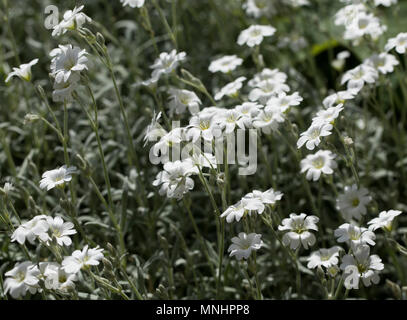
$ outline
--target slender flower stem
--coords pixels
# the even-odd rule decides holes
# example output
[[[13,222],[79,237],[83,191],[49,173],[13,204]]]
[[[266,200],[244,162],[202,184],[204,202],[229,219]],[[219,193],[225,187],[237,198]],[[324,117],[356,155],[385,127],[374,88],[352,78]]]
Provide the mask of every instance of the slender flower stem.
[[[190,207],[190,204],[185,200],[187,199],[183,198],[183,202],[187,211],[189,217],[195,232],[202,247],[205,256],[208,261],[209,266],[214,276],[216,275],[216,273],[212,265],[213,264],[210,258],[207,247],[203,238],[196,223]]]

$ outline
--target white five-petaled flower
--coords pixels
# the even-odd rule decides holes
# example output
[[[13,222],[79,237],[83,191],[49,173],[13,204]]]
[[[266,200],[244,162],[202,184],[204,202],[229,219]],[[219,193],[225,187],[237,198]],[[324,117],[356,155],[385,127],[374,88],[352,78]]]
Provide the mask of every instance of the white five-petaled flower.
[[[347,71],[342,77],[341,84],[347,83],[347,89],[353,93],[356,94],[364,87],[365,83],[371,84],[375,83],[378,77],[378,73],[374,67],[364,64],[362,64],[352,69]]]
[[[159,123],[162,113],[160,112],[157,114],[154,113],[151,122],[147,127],[145,132],[144,141],[144,146],[149,142],[157,141],[157,139],[167,134],[167,132]]]
[[[199,115],[193,116],[190,120],[188,127],[187,134],[187,138],[192,140],[192,142],[196,142],[201,136],[205,141],[211,141],[215,138],[221,136],[221,129],[219,125],[217,120],[213,116],[213,114],[200,113]]]
[[[62,218],[58,216],[54,218],[47,216],[46,221],[48,225],[48,231],[46,234],[40,235],[41,240],[45,242],[49,242],[55,239],[59,246],[70,246],[72,243],[70,236],[77,233],[72,222],[64,222]]]
[[[314,245],[316,241],[315,235],[309,230],[318,231],[317,222],[318,224],[319,218],[312,215],[308,216],[304,213],[299,214],[291,213],[289,217],[282,220],[282,225],[278,226],[278,230],[283,231],[288,231],[283,235],[282,241],[285,246],[289,245],[291,249],[295,250],[301,246],[301,243],[306,250],[308,247]]]
[[[24,296],[28,291],[33,294],[36,293],[39,287],[38,284],[39,280],[38,276],[40,272],[39,271],[36,265],[35,265],[30,261],[26,261],[21,263],[16,264],[14,268],[9,271],[5,273],[6,278],[4,282],[4,290],[6,295],[9,292],[12,297],[16,299]]]
[[[280,92],[278,95],[269,99],[266,104],[265,108],[266,112],[270,106],[276,106],[280,107],[283,113],[287,111],[291,106],[298,106],[301,102],[304,99],[297,93],[299,92],[294,92],[293,94],[289,95],[288,96],[286,92]]]
[[[76,287],[74,281],[78,280],[76,274],[72,273],[67,273],[62,267],[62,266],[57,263],[41,262],[40,265],[40,269],[44,283],[45,287],[50,290],[59,290],[65,292]]]
[[[98,247],[94,248],[88,248],[88,245],[84,245],[86,246],[81,250],[75,250],[71,256],[66,256],[62,262],[62,267],[65,272],[74,274],[78,272],[83,268],[86,268],[90,266],[94,266],[99,265],[100,261],[103,257],[103,249]]]
[[[360,11],[355,16],[346,27],[345,32],[343,36],[345,40],[357,40],[365,36],[370,36],[374,41],[386,30],[386,26],[382,26],[378,18],[372,14],[364,11]]]
[[[188,192],[194,188],[194,181],[190,176],[194,174],[198,174],[198,169],[194,162],[190,159],[186,159],[182,161],[178,160],[173,162],[168,162],[164,164],[164,170],[158,173],[155,180],[153,182],[153,186],[160,186],[159,195],[165,195],[169,198],[181,199],[184,194]]]
[[[13,67],[13,71],[9,73],[6,79],[5,80],[6,83],[10,81],[10,79],[14,76],[16,76],[26,81],[30,81],[32,76],[31,67],[38,63],[39,59],[35,59],[26,64],[22,64],[18,67]]]
[[[154,84],[159,80],[161,76],[165,74],[169,74],[175,70],[178,66],[180,62],[184,61],[186,58],[186,53],[184,52],[177,53],[175,49],[169,53],[165,52],[160,53],[159,57],[155,60],[154,64],[150,67],[153,71],[150,80],[144,81],[143,84],[147,86]]]
[[[76,173],[77,171],[75,166],[68,167],[64,164],[62,167],[53,170],[47,171],[42,175],[42,179],[40,182],[40,187],[41,189],[45,189],[46,187],[47,191],[48,191],[55,187],[64,187],[66,182],[68,182],[72,180],[72,174]]]
[[[312,119],[312,123],[316,125],[333,124],[335,120],[343,109],[343,105],[339,104],[340,105],[329,107],[328,109],[324,109],[317,112],[316,116]]]
[[[243,87],[243,83],[246,79],[246,77],[240,77],[225,85],[219,92],[218,91],[214,97],[215,100],[219,100],[223,98],[225,95],[230,97],[234,97],[238,95],[239,90]]]
[[[11,242],[16,241],[20,244],[24,244],[27,239],[32,245],[37,237],[42,237],[46,233],[48,229],[48,225],[46,221],[47,215],[38,215],[29,221],[21,224],[13,233],[11,237]]]
[[[391,49],[395,48],[395,51],[400,54],[404,54],[406,52],[407,46],[407,33],[399,33],[396,37],[392,38],[390,38],[385,46],[385,50],[388,51],[393,50]]]
[[[246,14],[253,16],[254,18],[258,18],[263,15],[268,15],[274,12],[275,10],[273,3],[267,0],[247,0],[243,5],[244,10],[245,8]]]
[[[283,195],[280,191],[276,191],[275,192],[273,188],[271,188],[263,192],[258,190],[255,190],[245,196],[245,198],[257,198],[261,200],[263,204],[269,205],[273,205],[277,202],[275,201],[279,201],[282,199]]]
[[[319,150],[316,154],[307,155],[305,159],[301,160],[300,164],[301,168],[301,173],[307,172],[306,175],[306,179],[316,181],[321,177],[321,173],[326,174],[332,174],[337,165],[334,159],[336,155],[331,152],[332,151],[326,150]]]
[[[225,112],[224,113],[220,115],[218,120],[216,120],[220,127],[224,130],[225,134],[229,134],[233,132],[237,126],[241,129],[245,129],[244,120],[239,112],[233,109],[229,109],[231,110],[225,110]]]
[[[130,6],[132,8],[141,8],[144,4],[145,0],[120,0],[121,3],[123,3],[123,6]]]
[[[255,117],[260,111],[260,109],[262,106],[254,102],[244,102],[243,104],[235,106],[235,110],[240,114],[240,120],[242,124],[243,124],[245,128],[251,128],[252,126],[252,122]]]
[[[252,87],[256,87],[261,86],[261,83],[265,81],[270,81],[280,83],[285,83],[287,79],[287,75],[283,72],[279,71],[279,69],[274,69],[264,68],[261,72],[257,73],[253,78],[253,79],[249,80],[248,85]]]
[[[300,137],[297,142],[297,147],[300,148],[305,144],[307,149],[310,150],[314,150],[315,147],[319,145],[321,141],[321,137],[329,136],[332,132],[331,131],[333,127],[330,123],[312,123],[310,127],[305,131],[300,134]]]
[[[196,94],[192,91],[181,89],[170,89],[170,104],[169,102],[170,109],[170,113],[173,114],[173,113],[180,114],[184,113],[187,108],[193,116],[199,112],[199,107],[202,103]]]
[[[399,64],[399,62],[394,55],[383,52],[384,53],[376,54],[372,55],[365,63],[373,67],[383,74],[392,73],[394,70],[394,66],[400,65]]]
[[[80,28],[87,22],[91,22],[93,20],[92,19],[82,12],[81,12],[84,7],[83,5],[79,7],[75,7],[73,10],[69,10],[64,13],[63,20],[53,27],[52,37],[53,36],[57,36],[61,35],[65,33],[69,30],[79,29]]]
[[[338,261],[340,251],[344,249],[338,246],[335,246],[328,249],[320,249],[311,253],[310,257],[307,258],[308,262],[307,267],[311,269],[318,267],[324,267],[328,269],[332,267],[337,265],[339,260]]]
[[[380,228],[382,228],[387,231],[391,231],[392,229],[392,223],[395,217],[396,217],[402,213],[402,211],[398,210],[390,210],[388,211],[384,211],[380,212],[379,216],[375,218],[368,222],[369,226],[369,230],[375,231],[376,230]]]
[[[263,40],[264,37],[272,36],[276,31],[277,30],[273,27],[268,25],[253,25],[248,28],[242,31],[239,36],[237,42],[240,46],[245,44],[250,47],[253,47],[260,44]]]
[[[269,134],[278,128],[279,124],[284,122],[285,118],[281,107],[272,105],[274,106],[269,105],[266,110],[261,110],[255,118],[254,117],[252,123],[254,128],[262,130],[265,134]]]
[[[54,49],[50,52],[50,56],[53,57],[51,63],[51,74],[55,79],[56,83],[67,83],[73,73],[79,73],[84,70],[88,69],[86,65],[88,61],[87,56],[86,58],[87,53],[85,49],[82,50],[78,47],[74,47],[70,44],[66,45],[59,45],[59,47]]]
[[[259,101],[265,104],[272,97],[278,96],[281,92],[288,92],[290,89],[288,85],[282,82],[270,79],[262,81],[257,83],[255,88],[250,91],[249,96],[249,101]]]
[[[345,278],[344,285],[346,289],[358,289],[360,280],[361,280],[366,287],[371,285],[371,283],[377,284],[380,281],[379,272],[385,268],[379,256],[375,255],[370,255],[370,247],[366,245],[359,245],[354,250],[353,254],[349,254],[345,255],[342,259],[342,263],[340,267],[344,272]]]
[[[243,232],[238,234],[238,237],[232,237],[232,243],[228,249],[230,256],[236,256],[237,260],[248,259],[250,255],[253,250],[257,250],[261,248],[264,242],[261,239],[261,234],[251,233],[247,234]]]
[[[222,213],[220,217],[226,217],[227,224],[228,223],[230,223],[234,221],[235,219],[238,223],[239,222],[246,212],[246,211],[242,202],[243,201],[239,201],[239,202],[235,204],[230,206]]]
[[[243,63],[243,59],[240,58],[235,55],[227,55],[222,57],[211,62],[209,66],[209,71],[213,73],[217,72],[228,73],[236,69],[236,67],[241,65]]]
[[[330,95],[326,97],[323,101],[323,105],[327,108],[345,104],[346,101],[354,99],[355,95],[355,94],[348,90],[344,90],[346,91],[340,91]]]
[[[349,221],[353,219],[359,220],[364,215],[367,213],[366,205],[372,200],[371,196],[369,196],[367,188],[362,188],[358,189],[357,185],[353,184],[355,185],[349,186],[345,186],[344,193],[340,194],[336,202],[336,206],[337,210],[341,213],[345,220]]]
[[[335,238],[336,236],[339,243],[345,243],[349,244],[353,248],[360,245],[367,244],[374,246],[376,237],[374,233],[366,228],[357,226],[353,224],[345,223],[338,227],[334,232]]]

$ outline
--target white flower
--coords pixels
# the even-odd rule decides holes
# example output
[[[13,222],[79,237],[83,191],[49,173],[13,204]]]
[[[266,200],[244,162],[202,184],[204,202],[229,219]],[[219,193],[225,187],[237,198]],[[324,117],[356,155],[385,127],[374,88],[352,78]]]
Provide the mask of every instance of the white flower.
[[[65,183],[71,181],[72,179],[72,174],[77,172],[76,171],[76,167],[74,166],[68,167],[64,164],[62,167],[53,170],[47,171],[42,175],[42,179],[40,182],[40,188],[42,189],[46,188],[47,190],[48,191],[57,186],[60,187],[64,187]]]
[[[388,51],[393,50],[391,49],[395,48],[396,52],[400,54],[404,54],[406,52],[407,46],[407,33],[399,33],[396,37],[392,38],[389,39],[385,47],[385,50]]]
[[[273,96],[277,96],[281,93],[283,92],[287,92],[290,90],[289,86],[282,82],[269,79],[270,80],[265,80],[258,83],[256,88],[250,91],[249,96],[249,100],[252,101],[260,101],[261,103],[265,103]]]
[[[159,194],[162,195],[166,194],[168,198],[172,198],[181,199],[185,193],[194,188],[194,181],[190,176],[194,174],[198,174],[198,169],[191,159],[187,159],[182,161],[178,160],[173,162],[168,162],[164,164],[164,170],[157,174],[156,178],[153,182],[153,186],[160,186]]]
[[[243,83],[246,79],[246,77],[240,77],[235,80],[229,83],[225,86],[218,92],[217,92],[215,96],[215,100],[219,100],[223,98],[225,95],[230,97],[234,97],[238,95],[238,91],[242,88],[243,84]]]
[[[340,194],[336,202],[336,206],[337,210],[341,213],[345,220],[350,221],[351,219],[355,219],[359,220],[364,215],[367,213],[366,205],[370,202],[372,198],[368,195],[368,191],[366,188],[362,188],[358,189],[357,185],[355,184],[351,186],[345,186],[344,193]]]
[[[121,3],[123,3],[123,6],[127,6],[127,5],[131,7],[132,8],[141,8],[144,4],[145,0],[120,0]]]
[[[252,126],[252,121],[255,117],[260,111],[261,106],[254,102],[244,102],[243,104],[235,106],[235,110],[239,113],[240,117],[240,121],[244,126],[246,128],[251,128]]]
[[[308,216],[304,213],[299,214],[291,213],[289,217],[282,220],[282,225],[278,226],[278,230],[283,231],[289,230],[284,235],[282,239],[283,244],[286,246],[290,245],[291,249],[295,250],[301,246],[301,243],[306,250],[308,247],[314,245],[316,241],[315,235],[308,230],[318,231],[317,222],[318,224],[319,218],[312,215]]]
[[[53,57],[51,64],[51,74],[55,79],[57,83],[63,82],[67,82],[70,77],[72,73],[79,73],[84,70],[88,69],[86,65],[88,61],[87,56],[86,58],[87,53],[85,49],[82,50],[78,47],[74,47],[70,44],[66,45],[59,45],[59,47],[54,49],[50,52],[50,56]]]
[[[297,142],[297,148],[301,148],[305,143],[308,150],[313,150],[315,147],[319,145],[321,141],[321,137],[329,136],[332,132],[331,131],[333,127],[331,124],[327,123],[312,123],[310,127],[304,132],[301,133],[299,138]]]
[[[395,217],[396,217],[402,213],[402,211],[396,210],[391,210],[387,211],[384,211],[380,212],[379,217],[375,218],[368,222],[369,226],[369,230],[375,231],[376,230],[380,228],[382,228],[388,231],[392,231],[392,223]]]
[[[199,105],[203,103],[194,92],[187,90],[174,89],[170,89],[170,104],[169,102],[171,116],[175,112],[176,114],[180,114],[184,113],[187,108],[193,116],[199,112]]]
[[[346,27],[350,27],[352,23],[356,20],[357,16],[361,13],[366,13],[366,7],[364,4],[360,3],[354,3],[356,4],[351,4],[344,7],[337,12],[335,16],[335,24],[338,25],[345,25]]]
[[[52,241],[54,238],[60,246],[69,246],[73,243],[69,236],[77,233],[72,222],[64,222],[62,218],[58,216],[54,218],[47,216],[46,221],[48,225],[48,233],[45,237],[40,235],[41,240],[45,242]]]
[[[248,28],[242,31],[239,36],[237,42],[240,45],[246,44],[250,47],[253,47],[260,44],[263,40],[264,37],[272,36],[276,31],[275,27],[264,25],[253,25]]]
[[[39,287],[38,284],[39,280],[37,276],[38,276],[40,272],[36,266],[29,261],[26,261],[21,263],[16,264],[13,269],[5,273],[6,278],[4,282],[4,290],[6,295],[9,291],[12,297],[16,299],[24,296],[28,291],[33,294],[36,293]]]
[[[287,79],[287,75],[284,73],[279,71],[279,69],[270,69],[266,68],[261,71],[261,72],[256,74],[253,79],[251,79],[248,83],[248,85],[252,87],[256,87],[261,86],[260,84],[265,81],[269,80],[273,82],[284,83]]]
[[[22,79],[26,81],[30,81],[32,76],[31,69],[32,66],[38,63],[39,59],[35,59],[26,64],[21,64],[18,68],[14,67],[12,72],[10,72],[5,80],[6,83],[10,81],[10,80],[13,76],[17,76]]]
[[[71,75],[68,80],[69,81],[64,82],[64,81],[59,82],[59,83],[55,81],[53,87],[52,97],[54,102],[68,102],[73,100],[73,96],[72,95],[76,88],[77,88],[80,78],[79,74],[75,73],[71,73]]]
[[[221,214],[220,218],[226,217],[227,224],[228,223],[232,223],[235,219],[238,223],[239,222],[246,212],[246,211],[241,200],[239,202],[229,207]]]
[[[376,6],[382,5],[388,7],[392,5],[393,4],[397,4],[398,0],[374,0],[375,7]]]
[[[162,158],[167,155],[168,155],[171,148],[176,148],[180,146],[180,144],[183,140],[184,132],[184,128],[174,128],[169,132],[162,136],[158,142],[152,147],[153,154],[158,157],[160,153]]]
[[[157,139],[167,134],[167,132],[159,123],[162,114],[160,111],[156,116],[155,112],[154,112],[151,123],[147,126],[144,138],[144,146],[149,142],[157,141]]]
[[[103,249],[98,247],[89,249],[87,244],[82,250],[75,250],[71,256],[65,257],[62,263],[62,268],[65,272],[69,273],[74,274],[78,272],[83,268],[99,265],[100,260],[103,258]]]
[[[212,141],[216,137],[220,136],[221,132],[221,129],[214,118],[212,114],[203,114],[201,113],[192,117],[190,120],[189,126],[188,127],[187,138],[195,142],[201,137],[206,141]]]
[[[346,50],[344,51],[342,51],[337,54],[336,59],[333,60],[331,64],[335,69],[339,71],[342,70],[345,65],[346,59],[350,57],[350,52]]]
[[[227,135],[233,132],[237,126],[241,129],[245,129],[244,121],[241,116],[241,115],[238,111],[231,109],[232,110],[227,110],[221,115],[220,116],[218,120],[216,120],[217,122]]]
[[[347,81],[347,87],[352,93],[356,94],[364,87],[365,83],[372,84],[376,81],[378,77],[378,73],[375,68],[364,64],[358,66],[353,69],[347,71],[342,77],[341,84],[345,84]]]
[[[366,245],[360,245],[355,249],[353,254],[345,255],[342,259],[342,263],[340,266],[341,269],[345,271],[345,278],[344,285],[346,289],[358,289],[360,278],[366,287],[371,285],[371,283],[377,284],[380,280],[379,275],[379,271],[383,270],[384,266],[381,259],[376,255],[370,255],[370,247]]]
[[[340,243],[346,242],[347,243],[354,247],[365,244],[368,244],[374,247],[375,243],[374,241],[376,237],[374,233],[366,228],[357,226],[353,224],[345,223],[340,226],[334,231],[334,235],[339,239],[336,240]]]
[[[244,208],[249,214],[254,213],[261,214],[263,213],[265,209],[265,205],[261,198],[260,199],[259,194],[254,193],[250,193],[241,199],[242,204]]]
[[[346,101],[354,99],[355,95],[354,93],[348,90],[344,91],[340,91],[335,93],[328,96],[323,100],[323,104],[326,108],[330,108],[331,107],[345,104]]]
[[[74,281],[78,280],[76,274],[72,273],[68,273],[57,263],[50,263],[44,262],[46,263],[40,263],[40,269],[42,269],[42,264],[45,264],[42,271],[42,275],[44,279],[44,284],[47,289],[54,290],[59,290],[65,292],[76,287]]]
[[[365,63],[373,67],[383,74],[392,73],[394,70],[394,66],[400,65],[399,64],[399,62],[394,55],[389,54],[384,52],[385,53],[376,54],[372,55]]]
[[[279,124],[285,121],[284,115],[281,108],[278,106],[268,106],[267,110],[261,110],[259,114],[253,119],[253,127],[259,129],[260,129],[266,134],[270,134],[270,133],[278,128]]]
[[[13,233],[11,237],[11,242],[16,241],[21,244],[24,244],[27,239],[32,245],[35,239],[40,236],[44,235],[48,229],[48,225],[46,221],[47,216],[43,215],[38,215],[29,221],[21,224]]]
[[[153,70],[151,79],[143,82],[144,85],[148,85],[156,83],[160,78],[163,74],[169,74],[175,70],[178,66],[180,62],[184,61],[186,57],[186,53],[184,52],[177,53],[175,49],[169,53],[165,52],[160,53],[159,57],[155,60],[154,64],[149,68],[153,69]]]
[[[237,260],[248,259],[252,251],[260,249],[263,245],[263,241],[261,239],[261,234],[252,233],[248,234],[242,232],[236,237],[232,237],[232,243],[228,249],[230,256],[236,256]]]
[[[305,159],[301,160],[300,164],[301,168],[301,173],[307,172],[306,176],[307,180],[311,180],[316,181],[320,178],[321,173],[328,174],[332,174],[337,165],[334,159],[335,158],[335,154],[328,150],[319,150],[316,154],[307,155]]]
[[[275,10],[272,3],[270,1],[266,0],[247,0],[243,5],[244,10],[245,8],[246,14],[253,16],[254,18],[258,18],[264,15],[268,15],[274,12]]]
[[[243,63],[243,59],[240,58],[235,55],[227,55],[222,57],[211,62],[209,66],[209,71],[213,73],[217,72],[228,73],[236,69],[236,67],[241,65]]]
[[[328,249],[320,249],[317,251],[312,252],[312,254],[307,258],[308,262],[307,267],[311,269],[318,267],[324,267],[328,269],[332,267],[337,265],[339,260],[338,259],[340,251],[343,250],[341,247],[335,246]]]
[[[258,190],[254,190],[253,192],[246,195],[245,198],[257,198],[261,200],[263,204],[272,205],[276,203],[276,201],[280,201],[282,199],[283,195],[280,191],[276,191],[275,192],[273,188],[271,188],[263,192]]]
[[[83,5],[77,8],[76,6],[73,10],[69,10],[64,13],[63,20],[59,23],[53,27],[52,37],[53,36],[58,36],[65,33],[69,30],[72,30],[81,28],[83,24],[87,22],[91,22],[93,20],[92,19],[82,12],[80,12],[84,7]]]
[[[287,95],[286,92],[280,92],[277,97],[272,97],[268,100],[266,104],[265,109],[267,111],[269,106],[276,106],[280,107],[283,113],[287,111],[291,106],[296,106],[300,104],[303,100],[303,98],[296,92],[290,95]]]
[[[346,26],[346,29],[343,37],[347,40],[355,40],[360,38],[364,36],[370,36],[375,41],[386,29],[386,27],[380,25],[380,20],[372,14],[367,12],[361,11],[355,17],[350,24]]]
[[[222,213],[221,217],[226,217],[226,221],[229,223],[233,222],[233,220],[239,221],[247,212],[250,216],[253,211],[261,215],[264,210],[266,205],[275,205],[276,201],[280,201],[283,195],[280,191],[275,191],[271,188],[263,192],[258,190],[254,190],[253,192],[249,193],[242,198],[239,202],[234,205],[230,206],[224,213]]]
[[[316,116],[312,119],[312,123],[316,125],[333,124],[335,120],[339,115],[340,112],[344,109],[342,104],[339,105],[330,107],[328,109],[324,109],[317,112]]]

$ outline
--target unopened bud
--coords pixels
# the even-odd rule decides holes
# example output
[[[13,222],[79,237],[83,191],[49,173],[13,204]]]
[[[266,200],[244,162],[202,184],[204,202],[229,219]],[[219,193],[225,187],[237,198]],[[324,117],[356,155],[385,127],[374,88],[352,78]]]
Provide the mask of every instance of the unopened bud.
[[[24,125],[26,125],[28,123],[34,122],[40,119],[40,116],[39,116],[35,114],[26,114],[24,118]]]

